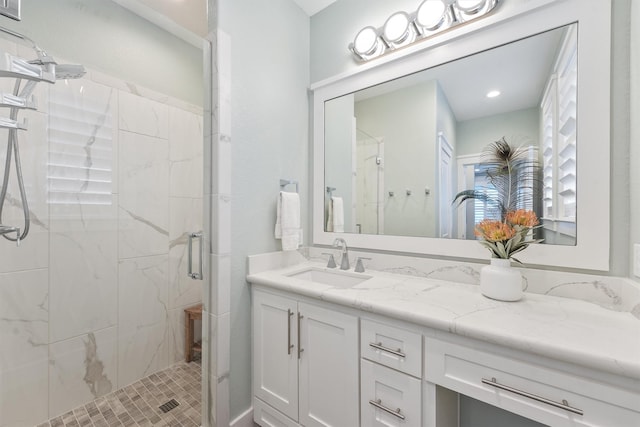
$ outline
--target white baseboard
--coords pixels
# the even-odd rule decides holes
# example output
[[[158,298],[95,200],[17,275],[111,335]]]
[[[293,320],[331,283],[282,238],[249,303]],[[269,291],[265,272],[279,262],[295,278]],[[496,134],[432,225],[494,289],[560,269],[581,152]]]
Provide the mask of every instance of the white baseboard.
[[[253,416],[253,409],[251,406],[250,408],[230,422],[230,427],[254,427]]]

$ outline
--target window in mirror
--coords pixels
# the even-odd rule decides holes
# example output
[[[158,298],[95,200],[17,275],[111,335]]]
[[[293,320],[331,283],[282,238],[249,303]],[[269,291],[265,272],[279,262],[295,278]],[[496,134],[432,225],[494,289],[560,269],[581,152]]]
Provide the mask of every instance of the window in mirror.
[[[474,225],[484,220],[503,220],[503,213],[501,207],[494,202],[501,199],[499,192],[492,182],[490,175],[495,171],[495,166],[487,164],[482,157],[472,156],[459,166],[462,172],[459,179],[465,189],[472,190],[477,194],[485,195],[487,199],[481,198],[471,198],[464,201],[458,208],[461,212],[458,216],[459,231],[458,238],[465,239],[474,239]],[[540,179],[535,179],[541,172],[538,151],[535,146],[529,146],[522,156],[516,178],[514,198],[515,202],[513,209],[521,209],[535,212],[540,210],[536,203],[535,192],[540,186]],[[542,238],[543,233],[537,230],[535,238]]]
[[[540,179],[543,183],[534,198],[533,208],[542,220],[542,236],[547,244],[576,245],[576,226],[577,76],[577,24],[571,24],[394,80],[326,101],[324,114],[325,186],[335,188],[331,195],[325,193],[325,231],[335,230],[334,223],[343,224],[344,232],[424,237],[475,238],[469,231],[479,218],[475,206],[469,211],[452,206],[453,196],[460,191],[475,187],[474,162],[485,146],[504,137],[511,143],[526,145],[544,168]],[[492,89],[502,93],[494,98],[486,97]],[[333,208],[335,202],[343,208],[337,215]],[[449,148],[449,155],[443,147],[443,140]],[[472,166],[470,173],[464,168]]]

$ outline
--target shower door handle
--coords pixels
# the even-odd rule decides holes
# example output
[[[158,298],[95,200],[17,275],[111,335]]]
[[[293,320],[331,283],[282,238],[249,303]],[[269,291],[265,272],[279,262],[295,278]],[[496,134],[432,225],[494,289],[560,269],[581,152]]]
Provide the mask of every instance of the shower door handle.
[[[204,247],[203,232],[199,232],[193,232],[189,233],[188,238],[188,277],[195,280],[203,280],[203,263]],[[193,272],[193,242],[195,238],[199,239],[199,257],[198,272]]]

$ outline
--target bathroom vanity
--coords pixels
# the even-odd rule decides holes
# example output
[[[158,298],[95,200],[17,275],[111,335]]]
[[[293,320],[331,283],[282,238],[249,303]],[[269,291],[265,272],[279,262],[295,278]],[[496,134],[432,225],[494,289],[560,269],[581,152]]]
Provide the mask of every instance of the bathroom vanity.
[[[375,271],[357,273],[325,268],[323,264],[308,261],[269,270],[251,269],[247,279],[252,284],[254,421],[262,426],[458,426],[458,395],[464,395],[550,426],[602,426],[631,427],[640,425],[640,320],[628,312],[614,312],[589,302],[528,293],[523,301],[514,303],[497,302],[481,296],[477,286]]]
[[[329,269],[294,252],[250,258],[247,280],[252,284],[254,421],[262,426],[406,426],[459,427],[459,396],[466,396],[548,426],[640,427],[640,303],[634,299],[635,309],[612,310],[585,297],[594,289],[598,297],[619,296],[590,276],[572,284],[585,284],[577,298],[563,298],[529,290],[522,301],[507,304],[482,297],[476,284],[479,264],[462,266],[476,282],[448,281],[426,277],[457,259],[487,259],[487,254],[451,211],[454,176],[446,166],[453,157],[464,161],[463,136],[460,114],[452,114],[454,95],[446,87],[463,88],[464,95],[482,89],[464,85],[480,74],[494,75],[486,67],[470,68],[462,61],[511,49],[522,52],[519,42],[537,44],[552,37],[563,41],[547,52],[571,52],[566,64],[581,77],[569,88],[572,95],[564,110],[550,112],[555,121],[548,126],[551,145],[534,148],[558,163],[558,153],[569,176],[553,174],[547,181],[557,184],[542,200],[564,201],[564,214],[549,209],[540,216],[548,228],[575,238],[568,242],[550,239],[521,253],[523,262],[557,270],[528,270],[530,288],[562,288],[552,275],[567,275],[566,268],[610,272],[610,185],[609,178],[611,1],[587,2],[576,0],[505,0],[485,19],[426,38],[352,70],[313,84],[313,250],[319,251],[341,238],[373,257],[388,257],[389,252],[417,255],[441,264],[422,276],[370,270],[364,273]],[[394,148],[414,137],[429,117],[428,132],[418,138],[423,149],[426,141],[433,145],[431,153],[407,149],[416,165],[404,157],[393,175]],[[345,206],[355,207],[344,218],[346,234],[326,228],[328,197],[341,196]],[[400,90],[416,91],[419,86],[438,109],[405,108],[400,115]],[[546,116],[540,98],[557,105],[560,91],[546,92],[525,108],[536,110],[534,140]],[[358,182],[360,159],[372,159],[369,179],[379,187],[367,187]],[[522,62],[512,54],[482,61],[502,65]],[[550,56],[536,50],[526,58],[552,58],[553,64],[564,64],[565,55]],[[541,79],[541,90],[562,83],[555,72]],[[492,114],[490,129],[507,120],[504,111]],[[520,88],[536,86],[515,71]],[[359,203],[358,194],[375,194],[371,203]],[[447,77],[460,71],[461,79],[448,86]],[[569,234],[555,226],[561,223],[572,223]],[[468,133],[486,143],[492,141],[476,131]],[[581,188],[580,194],[563,186],[569,182]],[[392,117],[385,129],[376,126],[387,116]],[[359,205],[377,207],[376,211],[360,210]],[[373,151],[354,150],[360,143]],[[374,106],[372,97],[387,97]],[[397,116],[407,120],[397,129]],[[505,132],[503,123],[496,132]]]

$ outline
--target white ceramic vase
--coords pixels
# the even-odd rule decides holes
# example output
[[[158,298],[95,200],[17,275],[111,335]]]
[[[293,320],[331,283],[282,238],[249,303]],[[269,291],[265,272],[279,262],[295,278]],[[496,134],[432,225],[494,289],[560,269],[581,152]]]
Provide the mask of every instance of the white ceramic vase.
[[[511,267],[510,259],[491,258],[491,264],[481,268],[480,275],[480,289],[482,294],[489,298],[501,301],[517,301],[523,298],[522,281],[522,276],[519,271]]]

